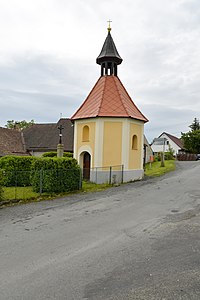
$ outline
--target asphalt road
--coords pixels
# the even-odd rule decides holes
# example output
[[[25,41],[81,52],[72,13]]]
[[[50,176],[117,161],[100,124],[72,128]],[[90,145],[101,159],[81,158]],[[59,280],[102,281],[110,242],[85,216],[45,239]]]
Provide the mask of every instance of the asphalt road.
[[[99,193],[79,194],[56,200],[5,208],[0,210],[0,299],[4,300],[11,299],[30,300],[63,299],[71,300],[86,299],[120,299],[159,300],[200,299],[200,161],[196,162],[178,162],[176,171],[162,177],[123,185]]]

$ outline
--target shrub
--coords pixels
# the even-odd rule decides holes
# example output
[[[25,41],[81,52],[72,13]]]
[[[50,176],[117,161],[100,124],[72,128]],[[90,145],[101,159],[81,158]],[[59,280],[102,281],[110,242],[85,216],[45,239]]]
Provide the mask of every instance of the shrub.
[[[32,161],[36,158],[35,157],[27,156],[5,156],[1,158],[0,159],[0,170],[1,168],[4,172],[4,176],[3,183],[5,186],[27,186],[31,185],[30,180],[30,174]]]
[[[173,153],[171,152],[165,152],[164,157],[165,160],[173,160],[174,158]],[[161,161],[161,158],[163,154],[162,152],[158,152],[155,156],[154,154],[154,162]]]
[[[155,154],[154,157],[154,162],[161,161],[161,152],[159,152]]]
[[[77,190],[79,189],[80,179],[81,170],[76,160],[71,158],[51,158],[45,157],[47,158],[38,158],[32,162],[32,177],[31,181],[33,186],[34,191],[38,192],[42,190],[42,192],[51,192],[49,193],[58,192],[63,192]]]
[[[42,155],[42,157],[57,157],[57,152],[53,151],[51,152],[47,152]],[[64,152],[63,155],[63,157],[66,157],[73,158],[73,153],[69,152]]]
[[[3,172],[4,171],[0,170],[0,203],[3,199]]]
[[[173,153],[169,152],[165,152],[165,160],[173,160],[174,158]]]

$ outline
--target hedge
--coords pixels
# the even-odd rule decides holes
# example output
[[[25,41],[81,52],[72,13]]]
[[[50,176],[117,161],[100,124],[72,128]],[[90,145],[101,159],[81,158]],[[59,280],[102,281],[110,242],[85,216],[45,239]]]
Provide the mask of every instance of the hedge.
[[[3,172],[3,185],[6,186],[29,186],[31,185],[30,178],[30,174],[32,162],[34,161],[35,157],[27,156],[5,156],[1,158],[0,159],[0,168]]]
[[[42,155],[42,157],[57,157],[57,152],[53,151],[49,152],[47,152]],[[73,153],[69,152],[64,152],[63,155],[63,157],[73,158]]]
[[[0,203],[3,199],[3,172],[4,171],[0,170]]]
[[[72,158],[50,158],[38,158],[32,162],[32,172],[31,181],[34,191],[39,192],[51,192],[49,193],[58,192],[62,192],[78,190],[80,185],[81,175],[81,170],[76,160]]]

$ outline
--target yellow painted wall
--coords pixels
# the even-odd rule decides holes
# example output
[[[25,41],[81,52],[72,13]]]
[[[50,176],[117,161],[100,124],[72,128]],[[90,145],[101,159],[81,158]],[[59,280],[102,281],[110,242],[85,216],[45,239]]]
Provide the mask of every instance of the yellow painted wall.
[[[142,158],[143,152],[142,152],[143,134],[143,125],[133,124],[134,123],[130,124],[130,140],[129,159],[129,169],[141,169]],[[136,135],[137,137],[137,143],[138,141],[137,149],[132,149],[132,139],[133,135]]]
[[[95,153],[95,148],[94,150],[95,142],[95,122],[88,122],[88,124],[87,121],[85,123],[77,124],[77,138],[76,136],[77,142],[77,149],[76,153],[78,153],[80,148],[81,147],[87,145],[91,147],[92,151],[92,154],[94,157]],[[82,137],[83,129],[83,128],[86,124],[89,128],[89,141],[83,141],[83,135]],[[94,158],[92,161],[94,165],[94,163]],[[94,167],[95,166],[93,165],[90,167]]]
[[[103,166],[108,166],[121,165],[122,163],[121,159],[122,153],[122,123],[120,122],[104,122],[103,149]]]

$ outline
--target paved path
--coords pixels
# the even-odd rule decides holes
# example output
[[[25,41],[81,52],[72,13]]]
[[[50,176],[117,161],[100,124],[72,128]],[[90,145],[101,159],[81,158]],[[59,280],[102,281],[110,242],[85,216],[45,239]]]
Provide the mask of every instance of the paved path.
[[[99,193],[80,194],[56,200],[6,208],[0,210],[0,299],[4,300],[11,299],[29,300],[36,299],[65,299],[69,300],[88,299],[140,299],[157,300],[200,299],[200,162],[179,162],[176,171],[162,177],[115,187]]]

